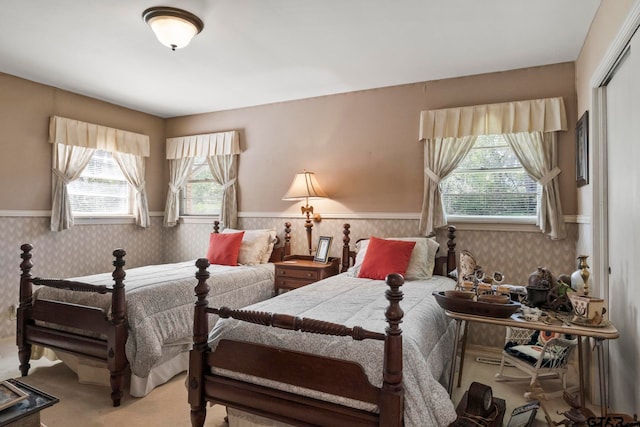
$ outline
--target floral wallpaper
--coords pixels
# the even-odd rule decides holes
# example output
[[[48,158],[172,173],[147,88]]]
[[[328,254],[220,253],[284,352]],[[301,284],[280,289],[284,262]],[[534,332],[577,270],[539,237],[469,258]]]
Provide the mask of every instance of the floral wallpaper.
[[[12,307],[18,304],[20,268],[20,247],[22,243],[33,243],[33,274],[51,277],[70,277],[112,271],[113,249],[123,248],[127,251],[125,269],[150,264],[183,261],[205,256],[212,224],[181,224],[173,228],[164,228],[160,217],[151,217],[151,228],[142,229],[134,225],[79,225],[59,233],[49,232],[49,217],[0,217],[0,337],[9,337],[15,333],[15,321],[11,315]],[[456,250],[470,250],[486,272],[501,271],[505,277],[505,283],[526,285],[528,276],[539,266],[548,267],[554,274],[569,273],[576,269],[576,242],[579,228],[576,224],[568,224],[569,238],[555,242],[540,233],[530,232],[475,231],[458,230]],[[344,223],[350,223],[351,245],[359,238],[374,236],[385,237],[415,236],[419,221],[410,219],[324,219],[313,226],[312,244],[315,249],[319,236],[333,236],[330,256],[341,257]],[[239,218],[238,228],[252,229],[263,228],[275,228],[280,238],[284,238],[285,222],[291,222],[292,254],[308,254],[303,218],[244,218]],[[504,332],[494,327],[483,325],[471,325],[469,344],[502,346]],[[446,250],[446,231],[442,230],[437,236],[442,248]]]

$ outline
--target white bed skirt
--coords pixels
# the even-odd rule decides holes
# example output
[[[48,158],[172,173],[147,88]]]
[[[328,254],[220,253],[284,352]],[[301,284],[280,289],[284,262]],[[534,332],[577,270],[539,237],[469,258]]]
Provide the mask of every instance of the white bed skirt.
[[[133,374],[129,375],[125,375],[125,382],[124,386],[129,385],[129,394],[134,397],[143,397],[150,393],[155,387],[165,383],[177,375],[188,370],[189,352],[183,352],[166,361],[162,361],[155,366],[147,377],[140,377]],[[82,384],[88,384],[104,386],[110,388],[110,374],[105,363],[96,361],[91,359],[81,358],[75,355],[64,352],[55,352],[48,350],[46,357],[51,360],[59,359],[78,375],[78,382]]]

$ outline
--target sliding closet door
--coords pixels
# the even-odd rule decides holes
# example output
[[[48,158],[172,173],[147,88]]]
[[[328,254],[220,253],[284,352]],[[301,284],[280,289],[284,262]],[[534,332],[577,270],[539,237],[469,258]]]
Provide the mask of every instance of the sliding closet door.
[[[630,49],[606,87],[607,162],[608,172],[607,192],[608,196],[608,246],[610,273],[607,299],[609,315],[620,333],[620,338],[609,343],[609,403],[613,411],[631,414],[638,413],[640,398],[640,37],[637,33],[630,43]]]

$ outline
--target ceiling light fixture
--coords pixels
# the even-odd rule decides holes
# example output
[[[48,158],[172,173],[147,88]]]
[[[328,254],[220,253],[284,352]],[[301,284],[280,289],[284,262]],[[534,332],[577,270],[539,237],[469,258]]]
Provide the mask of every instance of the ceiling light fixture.
[[[152,29],[160,42],[174,51],[177,49],[187,46],[193,37],[202,31],[204,25],[201,19],[189,12],[180,9],[169,7],[152,7],[145,10],[142,15],[143,19]]]

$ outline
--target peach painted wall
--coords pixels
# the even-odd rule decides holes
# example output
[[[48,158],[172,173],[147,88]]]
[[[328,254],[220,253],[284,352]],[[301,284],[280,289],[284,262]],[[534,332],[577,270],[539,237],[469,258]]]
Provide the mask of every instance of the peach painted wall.
[[[47,138],[49,116],[54,114],[150,135],[152,149],[147,164],[147,185],[151,211],[163,211],[169,171],[164,156],[164,137],[237,129],[241,132],[240,187],[240,211],[249,214],[242,218],[241,225],[275,224],[280,231],[283,213],[289,213],[296,224],[294,240],[299,243],[303,241],[299,203],[280,201],[294,174],[304,168],[315,171],[332,199],[313,204],[323,213],[364,213],[354,228],[354,237],[381,231],[380,221],[388,225],[387,235],[414,234],[422,201],[422,145],[417,141],[420,110],[559,96],[565,99],[568,123],[576,121],[576,105],[574,63],[565,63],[533,68],[370,90],[166,120],[0,73],[0,145],[4,151],[0,163],[0,211],[46,211],[50,209],[51,151]],[[82,226],[60,233],[49,233],[46,218],[29,218],[5,213],[0,223],[3,232],[0,283],[0,314],[17,301],[17,254],[20,243],[33,242],[39,254],[38,269],[68,277],[80,274],[78,259],[85,260],[84,271],[104,271],[114,247],[123,247],[129,251],[128,266],[184,260],[198,255],[205,246],[210,225],[182,224],[174,230],[162,229],[159,218],[154,218],[151,229],[142,231],[131,225],[106,225]],[[483,266],[501,270],[518,284],[540,263],[558,271],[569,271],[573,268],[575,234],[565,241],[554,241],[527,233],[479,233],[461,234],[460,248],[481,251],[473,245],[490,239],[501,249],[483,254]],[[576,214],[574,156],[574,131],[560,133],[561,192],[565,216]],[[504,252],[512,245],[525,248],[532,238],[539,238],[537,260],[531,264],[515,266],[523,257],[513,257],[513,265],[504,262]],[[334,217],[315,225],[314,236],[329,233],[339,240],[341,224],[346,221]],[[367,220],[367,212],[384,213],[399,220]],[[11,333],[9,318],[0,321],[0,335]],[[495,333],[486,330],[486,339]]]
[[[576,63],[576,77],[577,109],[579,116],[592,107],[592,81],[593,75],[613,41],[634,3],[634,0],[603,0],[592,23]],[[593,213],[593,206],[592,185],[587,185],[577,189],[577,213],[590,218]],[[578,244],[590,249],[592,240]],[[590,159],[593,159],[594,149],[590,146]],[[593,161],[589,167],[593,167]]]
[[[636,0],[603,0],[591,24],[589,32],[586,37],[578,59],[576,61],[576,84],[578,99],[578,112],[580,115],[591,107],[591,92],[590,81],[593,74],[619,30]]]
[[[0,73],[0,147],[2,151],[0,158],[0,210],[51,210],[51,147],[48,141],[49,116],[56,115],[149,135],[151,144],[151,154],[146,163],[146,181],[150,211],[163,211],[168,173],[165,169],[164,150],[164,119],[111,104],[9,75]]]
[[[562,63],[553,65],[383,88],[226,111],[167,119],[166,134],[170,137],[238,129],[241,133],[240,182],[239,206],[240,212],[299,212],[298,204],[281,200],[296,172],[306,169],[314,172],[331,198],[327,201],[314,201],[313,205],[323,213],[417,213],[421,210],[423,179],[423,146],[418,141],[419,113],[423,110],[559,96],[564,97],[569,125],[576,122],[576,104],[574,63]],[[559,147],[561,195],[564,215],[574,215],[576,211],[576,198],[573,125],[568,131],[560,133]]]

